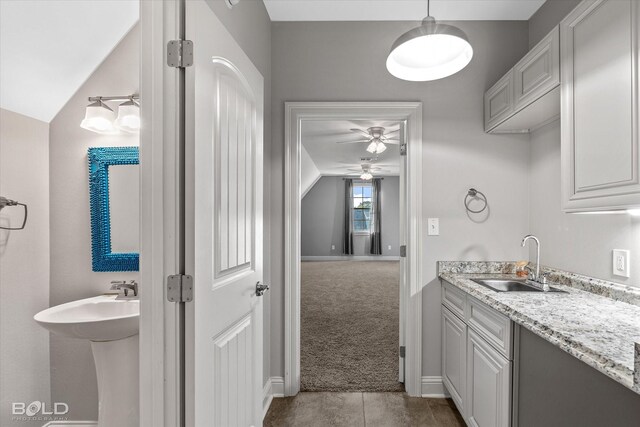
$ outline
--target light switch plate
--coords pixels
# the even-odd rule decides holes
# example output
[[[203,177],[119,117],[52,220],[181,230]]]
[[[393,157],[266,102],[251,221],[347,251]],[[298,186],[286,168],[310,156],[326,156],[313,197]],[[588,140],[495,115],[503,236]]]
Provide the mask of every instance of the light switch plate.
[[[440,235],[439,228],[439,218],[428,218],[428,235],[431,236],[436,236]]]
[[[612,258],[613,270],[613,275],[623,277],[630,278],[630,250],[614,249]]]

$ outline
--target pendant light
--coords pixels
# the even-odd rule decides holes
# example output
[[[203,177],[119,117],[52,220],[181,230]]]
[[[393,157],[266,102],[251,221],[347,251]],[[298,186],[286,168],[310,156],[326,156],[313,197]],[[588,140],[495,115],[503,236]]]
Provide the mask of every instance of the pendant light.
[[[400,36],[392,46],[386,62],[386,67],[391,74],[400,79],[410,81],[429,81],[441,79],[454,74],[466,67],[473,57],[473,49],[465,33],[455,26],[438,23],[430,14],[430,0],[428,0],[427,11],[427,17],[423,19],[422,24]]]
[[[114,111],[100,99],[98,99],[86,107],[85,116],[80,125],[83,128],[87,130],[102,134],[115,134],[117,131],[113,124],[115,116]]]
[[[130,133],[137,133],[140,128],[140,110],[139,105],[132,97],[129,100],[119,105],[118,110],[118,116],[115,122],[115,126],[120,130]]]

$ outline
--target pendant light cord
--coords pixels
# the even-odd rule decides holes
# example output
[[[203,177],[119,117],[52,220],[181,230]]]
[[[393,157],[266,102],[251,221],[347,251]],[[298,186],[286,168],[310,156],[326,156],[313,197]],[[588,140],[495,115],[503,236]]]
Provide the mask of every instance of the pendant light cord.
[[[430,16],[430,0],[427,0],[427,16]]]

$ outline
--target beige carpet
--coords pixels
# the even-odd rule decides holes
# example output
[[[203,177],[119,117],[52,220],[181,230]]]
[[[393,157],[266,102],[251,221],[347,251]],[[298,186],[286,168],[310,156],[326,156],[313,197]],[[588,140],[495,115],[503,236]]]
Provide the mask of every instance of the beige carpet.
[[[404,391],[403,385],[397,381],[398,370],[399,298],[399,263],[386,261],[376,262],[303,262],[301,270],[301,391],[347,391],[351,392]]]

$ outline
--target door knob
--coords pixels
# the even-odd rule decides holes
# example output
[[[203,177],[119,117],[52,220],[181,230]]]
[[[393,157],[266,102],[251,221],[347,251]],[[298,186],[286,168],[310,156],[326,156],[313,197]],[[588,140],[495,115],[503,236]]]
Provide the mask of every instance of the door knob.
[[[269,290],[269,286],[270,285],[262,284],[259,282],[257,282],[256,286],[256,290],[255,292],[256,296],[263,296],[266,291]]]

